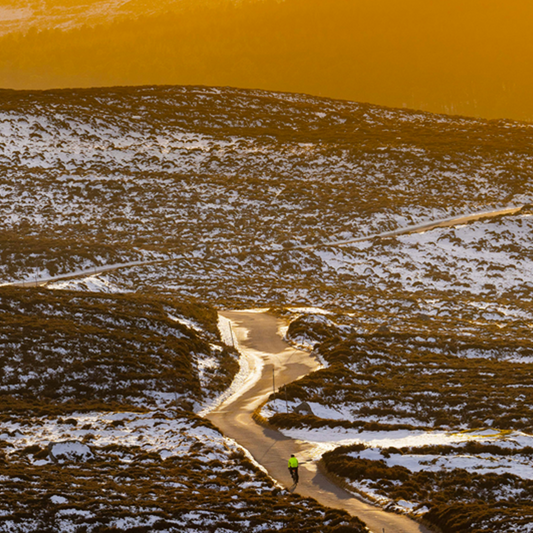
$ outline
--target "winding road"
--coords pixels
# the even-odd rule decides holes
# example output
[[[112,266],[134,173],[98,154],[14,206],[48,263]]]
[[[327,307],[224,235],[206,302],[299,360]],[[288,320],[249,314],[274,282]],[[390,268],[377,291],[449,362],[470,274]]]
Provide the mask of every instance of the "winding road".
[[[264,467],[273,479],[286,486],[292,485],[287,469],[287,460],[293,452],[301,460],[300,481],[296,489],[300,495],[313,498],[328,507],[343,509],[364,521],[373,533],[431,533],[429,529],[405,516],[387,512],[378,507],[366,503],[334,484],[318,470],[316,464],[311,458],[311,445],[286,437],[279,432],[256,424],[252,417],[254,410],[266,400],[272,391],[274,377],[277,387],[294,381],[319,368],[319,364],[308,352],[294,349],[282,341],[278,332],[284,322],[269,314],[247,311],[223,311],[221,315],[231,320],[243,356],[249,358],[250,364],[262,368],[259,379],[250,383],[206,415],[225,435],[233,439],[247,449],[258,463]],[[427,231],[441,227],[448,227],[484,219],[516,214],[532,206],[526,205],[448,218],[405,227],[397,230],[340,241],[298,246],[292,249],[311,249],[329,246],[341,246],[377,238]],[[44,286],[53,281],[81,278],[105,272],[144,265],[172,263],[178,259],[172,258],[112,264],[66,274],[31,280],[4,283],[0,286],[18,286],[27,287]]]
[[[287,460],[293,452],[300,460],[300,482],[295,491],[305,497],[311,497],[328,507],[343,509],[363,520],[373,533],[430,533],[429,529],[405,516],[387,512],[376,506],[363,502],[334,484],[318,470],[316,464],[310,457],[310,446],[304,442],[291,439],[274,430],[258,425],[252,418],[254,410],[264,402],[272,391],[274,376],[276,387],[294,381],[320,367],[319,362],[307,352],[294,349],[282,340],[278,330],[285,324],[282,320],[265,312],[249,311],[223,311],[221,315],[231,320],[242,356],[263,366],[259,380],[231,397],[205,416],[211,421],[228,437],[233,439],[248,450],[257,462],[265,468],[271,477],[287,488],[292,485],[287,468]]]
[[[516,215],[529,206],[523,205],[524,206],[512,207],[490,211],[474,213],[469,215],[463,215],[437,220],[427,222],[420,224],[407,226],[399,229],[361,237],[345,240],[321,243],[314,245],[307,245],[295,247],[301,249],[311,249],[329,246],[342,246],[365,241],[376,238],[383,238],[424,232],[439,228],[457,226],[484,219],[489,219],[501,216]]]
[[[479,220],[517,214],[526,209],[531,208],[530,204],[512,207],[489,211],[457,216],[404,227],[396,230],[341,241],[323,242],[311,245],[296,246],[283,251],[298,250],[309,250],[326,247],[342,246],[374,239],[414,233],[419,233],[442,227],[449,227]],[[0,283],[0,287],[5,286],[34,287],[45,286],[49,283],[62,280],[69,280],[83,278],[93,275],[138,266],[157,264],[167,264],[184,259],[167,258],[160,259],[111,264],[106,265],[64,274],[42,278],[36,278],[23,281]],[[274,250],[260,249],[261,253],[274,252]],[[252,254],[258,251],[244,251],[244,253]]]

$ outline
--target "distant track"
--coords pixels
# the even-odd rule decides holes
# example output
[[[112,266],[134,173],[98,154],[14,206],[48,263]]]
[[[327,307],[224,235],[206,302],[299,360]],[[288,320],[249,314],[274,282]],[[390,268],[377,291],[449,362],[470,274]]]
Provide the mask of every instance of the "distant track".
[[[512,215],[518,213],[528,206],[522,206],[514,207],[491,211],[475,213],[468,215],[457,216],[405,227],[397,230],[389,231],[362,237],[346,240],[300,246],[294,248],[305,250],[323,247],[340,246],[361,242],[377,238],[382,238],[396,236],[406,234],[419,233],[442,227],[449,227],[463,224],[487,218],[495,218],[499,216]]]
[[[327,247],[337,247],[379,238],[384,238],[393,236],[423,232],[442,227],[449,227],[463,224],[483,219],[515,214],[531,206],[523,205],[521,206],[457,216],[405,227],[396,230],[379,233],[341,241],[324,242],[312,245],[303,245],[281,250],[271,250],[263,249],[242,251],[246,254],[265,253],[277,253],[295,250],[309,250]],[[23,281],[2,283],[0,286],[31,287],[45,286],[49,283],[58,281],[84,278],[88,276],[138,266],[144,266],[152,264],[166,264],[185,259],[181,257],[175,258],[119,263],[86,269],[74,272],[50,277]]]
[[[135,261],[101,266],[77,271],[60,275],[37,279],[6,283],[0,284],[0,287],[9,286],[30,287],[45,286],[49,283],[57,281],[84,278],[101,273],[118,270],[124,268],[128,268],[138,266],[143,266],[153,264],[157,264],[175,261],[177,259],[163,259],[161,260]]]
[[[292,485],[287,468],[287,460],[293,452],[300,460],[300,482],[293,491],[305,497],[312,497],[325,506],[344,510],[364,521],[373,533],[430,533],[429,529],[406,516],[385,511],[381,508],[362,501],[333,483],[316,467],[316,463],[309,459],[310,447],[306,442],[290,439],[278,431],[260,426],[252,418],[253,413],[272,393],[274,377],[276,387],[292,382],[319,368],[319,362],[307,352],[294,349],[282,341],[278,331],[283,321],[270,314],[246,311],[221,311],[221,315],[232,321],[241,353],[246,357],[262,360],[262,373],[256,383],[233,395],[205,416],[210,420],[227,436],[233,439],[249,451],[257,462],[265,468],[271,477],[290,490]]]

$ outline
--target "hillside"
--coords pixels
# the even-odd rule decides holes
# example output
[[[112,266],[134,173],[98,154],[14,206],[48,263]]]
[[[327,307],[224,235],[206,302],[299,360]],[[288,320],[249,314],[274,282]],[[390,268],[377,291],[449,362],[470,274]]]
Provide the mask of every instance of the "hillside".
[[[358,314],[338,313],[310,309],[278,311],[293,316],[286,337],[296,345],[313,346],[324,368],[282,388],[270,397],[260,411],[260,417],[289,437],[307,442],[312,454],[322,457],[322,465],[340,484],[388,509],[421,517],[429,524],[447,533],[528,531],[532,523],[533,512],[530,503],[533,473],[529,466],[532,450],[531,403],[531,382],[532,347],[528,327],[522,323],[522,337],[511,321],[505,325],[498,322],[498,315],[484,312],[484,316],[461,316],[445,311],[431,315],[423,314],[413,306],[405,324],[373,327]]]
[[[217,316],[213,309],[206,306],[178,303],[170,299],[163,300],[133,295],[107,295],[5,288],[0,293],[0,315],[2,319],[2,337],[0,343],[2,382],[0,389],[3,411],[26,409],[65,414],[71,411],[99,409],[106,405],[116,409],[156,407],[192,410],[194,405],[204,403],[229,387],[238,367],[236,359],[219,340],[216,326]]]
[[[289,517],[279,528],[290,530],[294,514],[311,505],[309,528],[327,517],[329,527],[347,527],[347,519],[280,492],[234,451],[236,445],[222,440],[216,430],[193,414],[227,388],[238,369],[235,353],[221,343],[214,308],[268,307],[291,320],[287,340],[313,348],[325,367],[272,395],[259,414],[290,436],[307,442],[319,457],[324,452],[323,466],[350,488],[398,511],[418,514],[447,533],[524,531],[530,522],[531,471],[525,467],[531,455],[531,339],[533,279],[531,189],[533,126],[509,121],[486,121],[421,113],[294,94],[207,87],[141,87],[33,92],[0,92],[0,265],[3,284],[88,269],[86,276],[49,282],[47,288],[3,287],[0,291],[3,353],[4,449],[16,468],[43,460],[52,469],[52,451],[39,444],[36,437],[57,433],[59,441],[79,440],[83,456],[136,462],[139,454],[158,452],[153,478],[171,463],[195,470],[197,427],[203,428],[198,450],[215,448],[221,478],[230,479],[234,463],[246,469],[241,486],[270,491]],[[452,216],[495,210],[512,205],[518,211],[454,226],[389,236],[375,234]],[[260,530],[265,511],[253,492],[244,504]],[[144,260],[159,261],[95,274],[100,265]],[[218,494],[207,489],[191,505],[203,510]],[[120,420],[126,420],[132,448],[113,448],[124,435]],[[220,521],[234,521],[233,506],[224,498],[221,510]],[[158,488],[165,520],[178,519]],[[181,460],[166,455],[182,443],[189,451]],[[143,425],[169,431],[154,441]],[[313,414],[291,413],[304,401]],[[185,491],[199,480],[188,470]],[[334,243],[367,236],[359,242]],[[450,490],[460,482],[465,491]],[[478,502],[480,489],[487,503]]]
[[[412,295],[421,314],[489,315],[497,313],[503,323],[531,316],[527,297],[533,286],[530,239],[532,219],[527,208],[517,214],[458,227],[328,248],[327,243],[391,230],[433,219],[531,202],[531,127],[518,123],[468,120],[288,94],[195,87],[150,87],[46,92],[3,92],[0,105],[3,140],[0,146],[2,221],[2,277],[5,282],[65,273],[106,264],[133,260],[175,258],[173,262],[119,271],[99,276],[100,289],[174,293],[228,306],[286,304],[334,305],[357,312],[378,324],[411,321]],[[308,251],[297,246],[325,244]],[[496,299],[507,311],[497,311]]]
[[[496,334],[528,337],[533,268],[530,241],[533,218],[527,208],[514,215],[449,228],[331,247],[327,243],[391,230],[433,219],[531,202],[531,127],[511,122],[488,122],[408,112],[304,96],[229,89],[148,87],[46,92],[3,92],[0,107],[3,139],[0,145],[2,225],[2,276],[5,282],[65,273],[111,263],[145,259],[175,258],[171,262],[120,270],[83,281],[57,283],[56,287],[158,292],[230,306],[304,304],[335,306],[356,313],[371,328],[380,325],[425,328],[419,314],[435,318],[446,328],[461,316],[464,329],[474,320]],[[318,246],[312,249],[296,249],[303,244]]]
[[[0,155],[2,202],[3,276],[6,281],[71,271],[82,267],[145,258],[175,257],[179,262],[150,272],[150,284],[166,284],[179,268],[181,278],[201,292],[208,282],[201,273],[216,271],[222,270],[228,292],[254,286],[251,277],[272,277],[272,263],[281,265],[274,277],[296,271],[294,298],[305,298],[306,277],[316,270],[325,283],[311,282],[315,291],[322,285],[333,285],[356,267],[359,286],[363,277],[379,275],[386,285],[406,277],[400,270],[415,270],[419,263],[435,264],[443,257],[469,286],[481,260],[486,283],[499,274],[511,253],[505,235],[527,235],[531,218],[520,216],[500,221],[490,231],[497,239],[449,228],[427,237],[397,237],[405,246],[390,242],[357,245],[342,253],[287,252],[294,245],[315,244],[377,233],[429,219],[529,202],[531,127],[511,122],[487,122],[393,110],[365,105],[293,95],[224,89],[149,87],[136,89],[103,89],[33,93],[4,91],[0,96],[1,134]],[[427,277],[439,279],[436,287],[453,288],[455,280],[425,266]],[[476,240],[491,253],[482,260],[463,251]],[[397,259],[372,274],[374,257],[398,254]],[[275,279],[268,279],[265,301],[281,297]],[[514,279],[530,284],[527,262]],[[412,291],[425,278],[411,275]],[[212,298],[223,299],[230,295],[209,290]],[[516,252],[522,255],[524,244],[518,240]],[[262,253],[242,256],[251,249]]]
[[[294,531],[295,523],[310,532],[364,531],[361,523],[344,513],[322,507],[316,502],[281,490],[236,443],[226,438],[207,421],[194,414],[229,386],[238,368],[234,350],[221,343],[215,310],[205,305],[132,295],[105,295],[44,290],[3,288],[0,292],[1,385],[0,430],[0,464],[3,470],[0,491],[0,528],[1,532],[114,531],[164,530],[169,532],[254,531]]]

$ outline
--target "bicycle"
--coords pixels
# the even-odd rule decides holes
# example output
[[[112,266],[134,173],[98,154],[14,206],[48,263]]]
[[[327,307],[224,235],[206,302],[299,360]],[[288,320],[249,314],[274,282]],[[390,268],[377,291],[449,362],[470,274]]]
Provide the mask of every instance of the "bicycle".
[[[298,468],[296,467],[290,467],[289,470],[291,476],[295,484],[297,484],[299,480]]]

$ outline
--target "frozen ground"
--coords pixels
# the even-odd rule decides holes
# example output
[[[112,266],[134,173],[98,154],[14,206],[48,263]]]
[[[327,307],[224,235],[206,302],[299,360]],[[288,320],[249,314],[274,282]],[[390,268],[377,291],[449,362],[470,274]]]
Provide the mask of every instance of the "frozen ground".
[[[374,106],[285,94],[197,87],[145,88],[47,92],[37,100],[28,93],[5,92],[0,105],[0,205],[5,242],[2,248],[3,281],[30,280],[43,275],[55,275],[109,263],[175,257],[174,265],[149,267],[133,281],[137,290],[149,282],[153,288],[196,294],[212,301],[296,303],[331,302],[337,298],[327,286],[339,287],[340,279],[348,291],[360,290],[362,284],[378,287],[405,285],[412,291],[429,282],[440,290],[463,290],[475,276],[473,290],[486,290],[503,271],[529,286],[528,259],[513,268],[510,235],[528,234],[529,222],[521,216],[477,231],[440,230],[416,237],[398,237],[389,242],[368,242],[337,250],[288,250],[295,247],[346,240],[450,216],[530,203],[532,197],[528,182],[530,162],[524,143],[533,133],[521,124],[488,122],[385,109]],[[435,264],[443,256],[456,273],[447,278]],[[473,247],[485,251],[485,263],[473,256]],[[131,271],[117,277],[123,287],[131,280]],[[523,253],[523,241],[518,241],[514,252]],[[279,288],[281,274],[287,282]],[[392,261],[383,261],[392,252]]]
[[[290,342],[311,347],[325,364],[325,368],[282,389],[262,407],[261,415],[275,425],[288,437],[304,442],[308,458],[321,461],[348,489],[389,509],[418,516],[445,531],[481,531],[502,532],[529,531],[533,516],[530,500],[533,489],[531,405],[531,346],[528,328],[521,330],[520,325],[531,316],[513,309],[508,300],[491,304],[467,300],[445,308],[433,299],[423,310],[411,298],[411,315],[400,322],[371,325],[358,310],[347,314],[317,309],[291,309],[284,312],[292,321],[285,335]],[[296,414],[304,401],[306,413]]]
[[[533,436],[522,432],[508,432],[493,430],[473,430],[456,433],[452,432],[434,431],[428,432],[403,430],[389,431],[360,431],[341,429],[326,431],[307,429],[286,429],[281,432],[288,437],[313,444],[309,452],[311,457],[320,458],[325,452],[333,450],[339,446],[350,446],[356,444],[362,444],[367,448],[356,455],[361,458],[384,462],[389,466],[403,466],[413,472],[463,469],[469,472],[479,473],[512,474],[524,479],[533,480],[533,470],[530,465]],[[417,455],[416,449],[426,446],[454,446],[455,455],[428,454]],[[460,444],[474,441],[488,448],[485,454],[482,449],[476,454],[469,454],[461,450]],[[514,452],[508,456],[495,455],[489,451],[489,447],[494,445]],[[409,448],[411,452],[390,456],[382,452],[389,448]],[[520,455],[521,449],[526,449],[526,454]]]
[[[240,528],[255,532],[270,529],[284,531],[303,512],[310,531],[318,531],[311,521],[324,520],[327,525],[331,522],[322,508],[313,503],[283,495],[268,477],[252,466],[246,451],[208,425],[204,425],[196,418],[189,419],[178,416],[172,411],[161,412],[154,411],[146,413],[126,412],[115,413],[92,412],[71,414],[68,419],[47,417],[2,422],[0,428],[1,456],[3,464],[1,479],[0,531],[25,532],[43,531],[50,527],[57,531],[98,531],[105,527],[127,532],[146,527],[173,532],[209,532],[215,526],[222,532],[225,527]],[[34,497],[39,497],[40,505],[36,507]],[[20,493],[13,502],[13,491]],[[268,517],[263,506],[269,508]]]
[[[430,495],[446,494],[451,516],[461,516],[460,504],[469,505],[480,530],[502,533],[506,504],[514,531],[529,531],[529,458],[533,308],[531,185],[533,128],[527,125],[438,116],[296,95],[199,87],[143,87],[33,93],[2,92],[0,102],[0,278],[7,282],[88,270],[85,279],[53,282],[55,298],[70,298],[68,290],[108,297],[160,294],[183,301],[203,300],[224,308],[270,306],[306,316],[285,333],[292,342],[317,349],[325,368],[288,389],[291,409],[305,399],[314,413],[313,421],[286,420],[283,431],[315,442],[315,453],[331,450],[333,462],[362,475],[345,476],[349,485],[406,510],[425,514],[445,530],[446,504]],[[327,243],[354,239],[436,219],[511,206],[527,205],[520,213],[423,233],[376,238],[332,248]],[[216,404],[217,390],[203,398],[198,389],[218,382],[221,351],[218,343],[206,338],[206,346],[191,352],[190,365],[198,387],[190,394],[196,411]],[[184,313],[167,312],[154,333],[163,338],[163,330],[185,328],[194,336],[197,323]],[[56,390],[52,374],[13,373],[3,365],[17,389],[48,380],[47,395]],[[43,462],[44,469],[54,467],[44,450],[23,453],[16,440],[18,430],[10,430],[6,449]],[[39,427],[68,441],[68,432],[83,431],[77,421],[68,431],[50,414]],[[172,262],[137,266],[95,275],[94,268],[102,265],[172,258]],[[154,461],[165,461],[146,430],[138,428]],[[282,416],[287,404],[273,397],[264,413]],[[493,510],[483,509],[470,499],[481,491]],[[241,387],[252,372],[244,366],[233,388]],[[25,337],[13,336],[4,346],[23,347]],[[457,431],[489,428],[497,437]],[[54,335],[45,341],[60,364]],[[469,494],[447,492],[447,486],[467,486]],[[119,336],[125,325],[104,320]],[[59,493],[51,503],[61,505],[69,497]],[[409,468],[417,486],[401,478]],[[177,433],[163,421],[168,430],[168,447]],[[222,323],[223,338],[227,344],[232,335]],[[140,414],[130,419],[133,428],[144,420]],[[100,441],[106,430],[95,420]],[[89,438],[83,444],[97,458]],[[513,456],[500,452],[513,446]],[[191,509],[190,523],[199,518]]]
[[[237,392],[249,376],[245,366],[234,378],[238,366],[230,352],[233,339],[226,320],[220,318],[218,334],[216,311],[204,305],[132,294],[98,293],[4,287],[0,296],[2,371],[0,422],[0,531],[7,533],[31,533],[39,531],[95,532],[110,529],[133,532],[143,528],[172,532],[251,531],[292,531],[295,524],[315,533],[331,532],[352,522],[354,532],[364,530],[342,511],[330,511],[312,501],[284,491],[264,473],[248,452],[222,434],[206,420],[196,415],[195,411],[207,411],[232,392]]]

